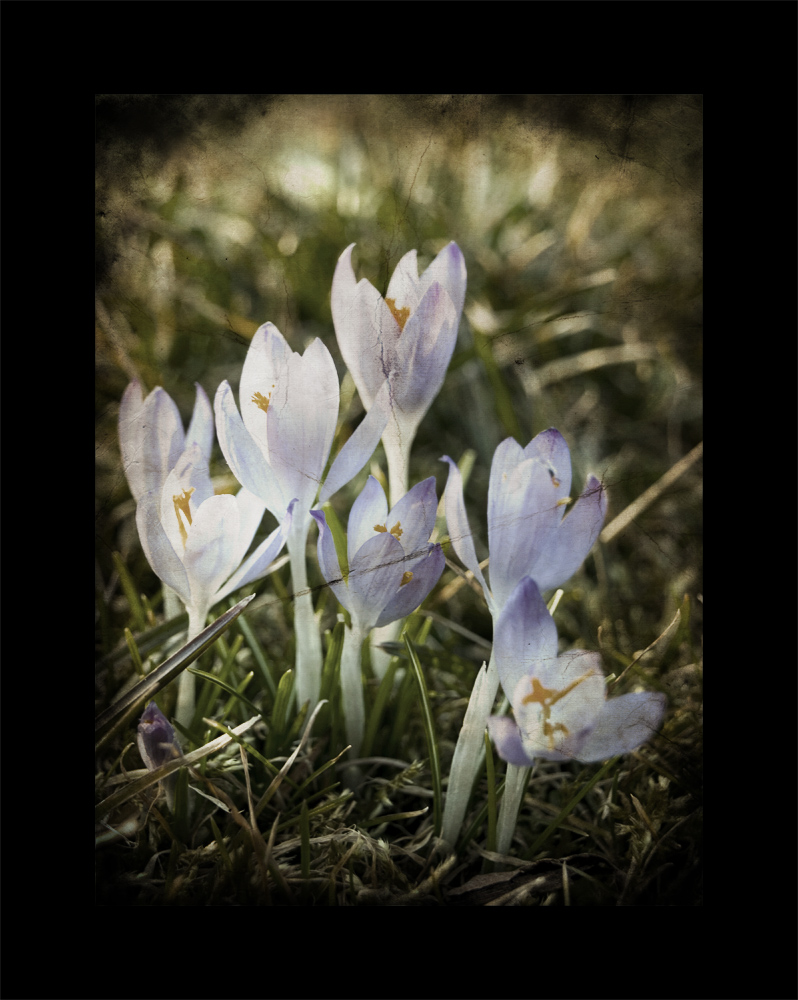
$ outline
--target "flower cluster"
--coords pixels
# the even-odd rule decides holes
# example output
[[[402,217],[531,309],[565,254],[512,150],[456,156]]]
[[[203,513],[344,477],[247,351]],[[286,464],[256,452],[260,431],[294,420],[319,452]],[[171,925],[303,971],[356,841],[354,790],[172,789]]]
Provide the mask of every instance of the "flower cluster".
[[[433,539],[438,505],[434,477],[409,486],[410,449],[420,423],[442,385],[454,349],[466,292],[466,266],[458,245],[449,242],[419,277],[416,250],[400,258],[383,298],[367,279],[356,280],[350,245],[340,256],[332,282],[331,309],[338,345],[367,412],[336,456],[331,456],[340,414],[340,387],[333,357],[319,338],[297,354],[271,322],[256,331],[243,364],[237,402],[228,380],[218,385],[213,408],[199,385],[192,420],[185,433],[175,404],[161,387],[145,397],[137,380],[128,385],[120,406],[119,429],[123,467],[137,505],[136,519],[142,546],[155,572],[188,608],[190,637],[200,631],[214,605],[240,587],[264,575],[285,544],[291,561],[296,645],[296,688],[299,705],[317,702],[320,693],[321,645],[305,568],[308,533],[314,522],[318,529],[317,557],[324,579],[350,618],[340,669],[347,734],[356,756],[365,732],[360,649],[370,633],[405,618],[422,604],[440,579],[445,563],[442,548]],[[571,499],[571,455],[562,434],[550,427],[523,447],[511,437],[499,444],[492,459],[487,503],[488,574],[482,572],[466,512],[460,470],[450,456],[444,497],[447,527],[453,550],[482,587],[494,624],[494,654],[478,674],[452,764],[443,823],[443,839],[455,842],[478,769],[486,725],[501,757],[512,767],[526,768],[537,759],[595,761],[636,749],[661,725],[665,696],[646,692],[608,699],[598,654],[582,650],[558,653],[556,627],[540,593],[563,585],[579,568],[598,538],[608,507],[603,483],[590,474],[579,497]],[[390,498],[371,475],[350,510],[345,551],[321,507],[368,463],[381,439],[388,465]],[[138,745],[148,768],[181,751],[169,722],[151,702],[139,723]],[[215,418],[221,452],[242,487],[237,494],[215,494],[209,471]],[[178,720],[189,726],[193,710],[193,688],[178,699]],[[278,522],[267,538],[250,551],[266,509]],[[500,683],[514,716],[491,715]],[[518,808],[514,792],[506,791],[501,808]]]

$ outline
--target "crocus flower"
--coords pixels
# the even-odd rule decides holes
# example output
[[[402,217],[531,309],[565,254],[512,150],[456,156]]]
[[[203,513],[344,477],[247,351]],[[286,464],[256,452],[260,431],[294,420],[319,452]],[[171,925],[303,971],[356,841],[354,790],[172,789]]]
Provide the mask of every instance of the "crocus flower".
[[[606,513],[606,493],[597,478],[589,475],[584,492],[566,515],[571,483],[571,466],[568,446],[558,431],[552,428],[537,435],[524,449],[510,437],[496,448],[491,468],[488,498],[488,534],[490,557],[490,589],[479,565],[464,505],[462,479],[456,464],[446,455],[450,470],[445,493],[447,527],[455,552],[482,586],[497,631],[497,622],[510,595],[525,576],[533,577],[541,591],[561,585],[578,569],[597,538]],[[443,820],[443,838],[453,845],[457,839],[483,751],[483,732],[499,686],[495,645],[489,664],[479,671],[453,758]],[[504,822],[504,813],[516,808],[513,794],[504,793],[500,823]],[[509,698],[514,693],[504,688]]]
[[[178,593],[198,625],[194,634],[204,628],[204,620],[212,606],[238,588],[264,574],[286,541],[295,499],[288,507],[282,524],[243,562],[266,508],[262,501],[244,488],[236,495],[215,495],[206,464],[197,444],[192,444],[184,453],[162,487],[144,494],[137,507],[137,523],[143,548],[156,575]]]
[[[222,451],[236,478],[281,521],[292,498],[297,500],[296,514],[288,540],[294,595],[296,650],[296,687],[299,705],[309,700],[315,705],[319,695],[322,657],[320,640],[307,583],[305,548],[311,520],[309,514],[318,494],[322,503],[355,476],[374,452],[387,420],[387,383],[381,397],[337,455],[323,484],[322,477],[334,438],[339,408],[339,383],[333,359],[321,340],[315,339],[302,356],[292,351],[277,328],[268,322],[256,331],[244,362],[240,385],[241,415],[238,411],[230,386],[225,380],[216,392],[215,405],[217,431]]]
[[[342,574],[333,539],[322,511],[311,512],[319,526],[318,555],[322,572],[340,603],[350,612],[353,627],[346,632],[341,663],[341,680],[348,739],[357,755],[364,731],[364,713],[360,658],[362,645],[371,629],[403,618],[417,608],[428,595],[441,576],[446,561],[440,545],[428,543],[435,524],[437,501],[433,476],[416,485],[389,511],[385,495],[377,480],[370,476],[350,512],[347,541],[348,571],[346,578]]]
[[[142,547],[156,575],[181,597],[189,613],[188,640],[199,633],[212,606],[235,590],[263,575],[284,545],[289,531],[295,499],[289,504],[282,522],[248,558],[244,560],[264,513],[264,502],[243,488],[237,495],[214,495],[208,469],[197,443],[187,448],[161,488],[144,494],[137,505],[137,524]],[[194,706],[193,675],[186,671],[181,676],[176,716],[182,725],[190,724]]]
[[[534,581],[528,576],[523,578],[506,603],[498,621],[494,641],[494,651],[502,686],[509,695],[516,719],[493,716],[488,721],[489,729],[500,756],[509,763],[527,767],[537,758],[554,761],[575,760],[583,762],[599,761],[634,750],[648,740],[661,724],[665,710],[665,695],[651,692],[631,693],[607,700],[599,654],[577,649],[558,656],[556,627]]]
[[[319,502],[323,502],[352,478],[372,455],[387,420],[387,413],[378,407],[364,419],[336,458],[323,484],[322,478],[336,430],[339,407],[339,384],[334,362],[323,342],[317,337],[303,355],[293,352],[278,329],[269,322],[258,328],[245,358],[240,384],[241,412],[240,416],[228,381],[220,384],[215,401],[217,431],[223,454],[236,478],[262,501],[280,521],[293,497],[298,500],[297,523],[306,521],[321,487]]]
[[[555,428],[539,433],[523,450],[513,438],[508,438],[497,447],[491,467],[488,498],[488,535],[490,558],[490,590],[479,566],[464,505],[462,482],[459,470],[450,457],[443,456],[450,468],[445,494],[447,526],[455,552],[483,587],[488,605],[495,621],[513,590],[524,576],[531,576],[541,590],[557,587],[568,580],[581,565],[598,536],[606,514],[606,493],[596,476],[588,476],[584,491],[566,516],[566,506],[570,503],[571,469],[569,449],[562,436]]]
[[[419,278],[415,249],[404,255],[395,268],[384,299],[367,279],[357,281],[350,261],[354,243],[339,258],[332,284],[332,315],[339,347],[366,409],[370,410],[386,378],[390,387],[390,419],[383,435],[383,442],[388,460],[391,497],[394,503],[407,490],[410,448],[419,424],[441,387],[453,352],[465,297],[466,273],[464,258],[458,246],[452,241],[438,255]]]
[[[134,499],[138,502],[144,493],[162,487],[170,471],[175,468],[182,453],[189,444],[197,443],[206,462],[210,459],[214,429],[213,414],[208,397],[200,385],[196,383],[196,401],[188,432],[184,431],[177,405],[162,387],[157,387],[144,399],[140,381],[134,380],[128,386],[120,403],[119,420],[119,434],[123,468]]]
[[[171,760],[182,755],[182,750],[173,728],[153,700],[147,706],[139,721],[137,729],[137,745],[142,758],[148,770],[154,770]],[[177,775],[171,773],[164,782],[169,807],[174,808],[174,791]]]
[[[351,614],[353,625],[364,631],[401,619],[417,608],[429,593],[442,574],[445,561],[440,545],[428,543],[435,523],[437,504],[434,476],[414,486],[390,511],[382,487],[372,475],[367,482],[351,509],[348,525],[347,550],[349,566],[348,577],[343,579],[331,533],[327,526],[323,512],[313,511],[312,515],[319,524],[318,556],[322,572],[339,601]]]

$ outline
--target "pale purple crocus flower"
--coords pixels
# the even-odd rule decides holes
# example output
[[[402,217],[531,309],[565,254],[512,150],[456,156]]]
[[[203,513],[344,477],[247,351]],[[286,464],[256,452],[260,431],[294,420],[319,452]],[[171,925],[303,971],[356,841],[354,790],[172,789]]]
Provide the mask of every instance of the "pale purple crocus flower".
[[[387,384],[372,408],[338,454],[324,480],[323,476],[335,434],[339,411],[339,382],[333,358],[318,337],[301,355],[292,350],[276,326],[267,322],[256,331],[244,362],[240,384],[240,414],[228,381],[221,382],[215,397],[216,428],[222,451],[233,473],[242,485],[261,500],[280,522],[285,517],[290,501],[296,499],[296,510],[288,540],[294,595],[296,650],[296,687],[299,706],[309,700],[312,706],[318,701],[321,676],[321,644],[307,583],[305,552],[311,509],[317,501],[321,504],[355,476],[374,452],[387,421]]]
[[[156,575],[177,593],[186,606],[189,616],[188,640],[194,638],[205,626],[205,620],[212,606],[242,586],[264,575],[287,540],[296,499],[290,502],[279,526],[245,559],[266,508],[263,501],[244,488],[236,495],[214,495],[206,461],[196,443],[187,448],[161,488],[143,494],[137,506],[137,525],[143,549]],[[193,711],[193,674],[183,672],[178,698],[177,719],[184,725],[189,724]]]
[[[488,535],[490,559],[490,588],[480,567],[465,509],[461,473],[448,455],[441,459],[450,465],[445,495],[447,527],[454,551],[482,586],[495,627],[508,599],[524,576],[532,577],[540,590],[552,589],[566,582],[578,569],[599,535],[607,510],[606,492],[596,476],[588,476],[584,491],[570,510],[571,465],[569,449],[561,434],[553,427],[537,435],[524,449],[511,437],[497,447],[491,467],[488,497]],[[472,786],[483,755],[483,733],[500,684],[494,650],[489,661],[478,673],[453,758],[443,820],[443,837],[453,845],[459,834]],[[512,810],[513,794],[504,794],[502,810]]]
[[[558,655],[556,627],[535,583],[530,577],[524,577],[507,601],[496,625],[494,653],[502,686],[509,694],[515,717],[493,716],[488,719],[489,730],[500,756],[510,764],[527,768],[537,759],[556,761],[576,760],[585,763],[599,761],[635,750],[649,739],[661,725],[666,705],[665,695],[652,692],[631,693],[607,700],[600,656],[594,652],[575,650]]]
[[[185,432],[177,406],[163,387],[157,387],[144,399],[141,383],[135,379],[127,387],[120,403],[118,427],[123,468],[133,497],[137,503],[143,494],[162,486],[171,470],[175,468],[186,446],[197,443],[206,462],[210,460],[214,429],[213,411],[205,391],[196,383],[196,398],[192,418],[187,432]]]
[[[319,526],[318,555],[322,572],[341,605],[350,612],[352,627],[346,633],[341,664],[341,680],[348,739],[357,755],[364,731],[364,711],[360,664],[362,644],[372,629],[404,618],[420,605],[438,581],[444,569],[445,559],[440,544],[429,544],[429,538],[435,526],[437,503],[434,477],[417,484],[389,511],[384,491],[375,478],[371,476],[350,511],[347,536],[348,573],[344,575],[341,570],[332,535],[322,511],[311,512]]]
[[[509,596],[524,576],[531,576],[541,590],[553,589],[566,582],[579,568],[598,537],[607,509],[606,491],[595,476],[588,476],[584,491],[566,515],[566,507],[570,502],[571,466],[569,449],[562,436],[555,428],[540,432],[524,449],[512,438],[505,439],[496,449],[491,468],[488,497],[488,538],[490,558],[490,589],[479,566],[465,509],[461,474],[449,456],[443,456],[450,469],[445,495],[447,525],[453,548],[483,588],[488,605],[495,622]]]
[[[384,299],[367,279],[356,280],[351,261],[353,243],[340,256],[333,279],[331,301],[334,326],[339,347],[366,409],[370,411],[386,378],[390,387],[390,417],[382,437],[387,459],[391,501],[394,505],[408,490],[410,449],[419,425],[441,387],[455,344],[466,291],[466,270],[463,254],[453,241],[442,250],[419,278],[416,249],[403,255],[392,274]]]

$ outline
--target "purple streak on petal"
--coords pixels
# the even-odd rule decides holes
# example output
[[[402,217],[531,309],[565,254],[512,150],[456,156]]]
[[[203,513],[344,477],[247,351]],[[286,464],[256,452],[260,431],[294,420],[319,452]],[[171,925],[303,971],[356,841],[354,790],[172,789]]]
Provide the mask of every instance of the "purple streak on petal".
[[[528,757],[524,749],[519,728],[513,720],[506,716],[490,716],[487,721],[489,733],[501,758],[508,763],[520,766],[531,766],[535,761]]]

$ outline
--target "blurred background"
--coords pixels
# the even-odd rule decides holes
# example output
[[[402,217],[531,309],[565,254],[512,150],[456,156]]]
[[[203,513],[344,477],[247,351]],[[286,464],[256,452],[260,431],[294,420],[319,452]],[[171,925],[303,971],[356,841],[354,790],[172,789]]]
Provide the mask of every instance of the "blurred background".
[[[331,321],[330,286],[338,255],[353,241],[355,270],[384,292],[396,262],[416,247],[421,271],[450,239],[463,250],[469,275],[465,311],[445,386],[420,427],[412,458],[411,483],[435,474],[441,494],[446,479],[441,454],[477,453],[465,495],[479,554],[484,557],[487,482],[493,450],[509,434],[523,445],[538,431],[556,425],[571,447],[576,492],[590,471],[604,480],[610,494],[608,524],[701,442],[701,100],[694,96],[421,96],[101,95],[97,98],[96,323],[97,588],[102,608],[101,651],[119,642],[126,612],[110,553],[119,550],[144,590],[159,591],[136,540],[132,503],[120,465],[116,427],[119,399],[131,378],[168,390],[188,423],[198,381],[212,398],[225,377],[236,390],[249,339],[260,324],[272,320],[297,352],[321,336],[345,376]],[[578,600],[563,604],[560,625],[583,643],[594,643],[597,620],[625,654],[646,646],[671,619],[684,594],[700,595],[701,461],[695,461],[596,555],[601,587],[573,587]],[[491,638],[488,612],[461,590],[446,613]],[[343,385],[345,435],[363,414],[349,379]],[[344,516],[369,469],[336,502]],[[228,473],[217,445],[212,473]]]

